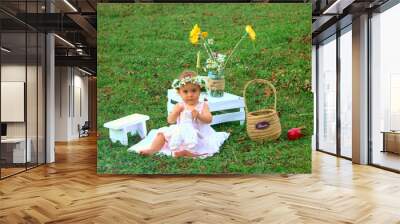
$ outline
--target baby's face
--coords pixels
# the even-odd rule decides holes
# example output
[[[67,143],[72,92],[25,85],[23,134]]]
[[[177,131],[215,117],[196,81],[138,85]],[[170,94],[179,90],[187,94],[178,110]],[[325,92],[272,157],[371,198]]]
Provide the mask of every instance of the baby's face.
[[[200,93],[200,86],[190,83],[188,83],[186,84],[180,88],[178,92],[181,97],[186,104],[193,105],[197,103],[199,99]]]

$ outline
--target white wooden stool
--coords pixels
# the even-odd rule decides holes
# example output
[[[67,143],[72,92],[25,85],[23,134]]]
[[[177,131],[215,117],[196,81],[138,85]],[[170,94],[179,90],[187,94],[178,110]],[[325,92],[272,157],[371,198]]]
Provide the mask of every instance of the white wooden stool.
[[[210,112],[219,112],[219,114],[213,115],[213,119],[211,125],[228,122],[239,121],[242,126],[245,120],[245,113],[244,108],[245,106],[243,98],[239,96],[225,92],[223,97],[212,97],[203,91],[200,96],[200,101],[204,101],[204,98],[207,98]],[[167,95],[168,93],[168,99],[167,106],[168,114],[171,112],[174,106],[178,102],[182,102],[181,98],[178,94],[175,89],[169,89]],[[226,110],[231,110],[236,109],[237,111],[230,112]]]
[[[104,127],[109,128],[109,136],[112,142],[115,142],[120,141],[120,143],[124,145],[128,145],[128,133],[134,134],[138,133],[142,139],[147,135],[147,132],[146,121],[150,119],[149,116],[140,114],[133,114],[128,116],[120,118],[116,120],[111,121],[104,124]]]

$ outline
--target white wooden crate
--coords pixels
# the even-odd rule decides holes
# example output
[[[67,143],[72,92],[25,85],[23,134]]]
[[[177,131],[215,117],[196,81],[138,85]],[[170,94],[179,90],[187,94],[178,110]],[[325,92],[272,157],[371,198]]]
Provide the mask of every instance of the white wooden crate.
[[[213,115],[212,125],[221,123],[239,121],[242,126],[245,120],[245,113],[244,108],[245,106],[243,97],[228,93],[225,92],[223,97],[212,97],[203,91],[200,96],[200,101],[204,101],[204,98],[207,98],[210,112],[214,112],[234,109],[238,109],[240,111],[233,112],[229,112]],[[174,89],[169,89],[167,94],[168,98],[167,107],[168,114],[171,112],[176,102],[182,102],[182,99]]]

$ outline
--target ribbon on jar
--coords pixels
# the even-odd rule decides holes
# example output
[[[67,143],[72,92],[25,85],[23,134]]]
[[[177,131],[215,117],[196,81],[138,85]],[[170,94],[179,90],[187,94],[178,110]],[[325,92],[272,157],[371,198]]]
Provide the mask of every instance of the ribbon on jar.
[[[223,79],[216,80],[208,78],[208,80],[207,85],[208,89],[213,90],[224,90],[225,88],[225,80]]]

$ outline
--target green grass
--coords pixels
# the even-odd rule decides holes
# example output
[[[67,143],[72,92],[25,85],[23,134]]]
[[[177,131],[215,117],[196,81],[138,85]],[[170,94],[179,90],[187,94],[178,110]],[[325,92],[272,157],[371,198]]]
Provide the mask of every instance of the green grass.
[[[313,100],[311,88],[311,4],[98,4],[98,124],[100,137],[98,141],[98,172],[120,174],[171,174],[258,173],[311,173],[311,138],[313,119]],[[261,143],[252,142],[247,136],[245,126],[240,126],[238,122],[221,124],[213,127],[218,131],[227,131],[232,133],[221,149],[220,153],[206,159],[173,158],[162,156],[142,157],[134,153],[127,152],[128,147],[109,141],[108,130],[103,127],[103,123],[134,113],[149,114],[148,130],[167,126],[167,89],[182,70],[187,69],[195,70],[197,47],[192,46],[187,39],[192,26],[196,23],[215,40],[214,50],[224,52],[231,50],[236,42],[243,34],[245,25],[251,24],[258,35],[255,43],[248,40],[244,41],[234,56],[225,74],[226,82],[226,91],[241,96],[245,83],[256,78],[267,79],[275,85],[278,95],[277,109],[281,115],[282,134],[279,140]],[[250,110],[256,110],[272,104],[272,98],[265,99],[257,88],[249,88],[247,93],[250,97],[248,103]],[[285,136],[288,129],[300,126],[307,126],[307,135],[298,141],[288,141]],[[129,136],[129,146],[139,141],[137,136]]]

